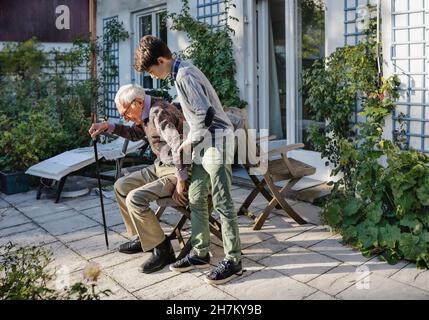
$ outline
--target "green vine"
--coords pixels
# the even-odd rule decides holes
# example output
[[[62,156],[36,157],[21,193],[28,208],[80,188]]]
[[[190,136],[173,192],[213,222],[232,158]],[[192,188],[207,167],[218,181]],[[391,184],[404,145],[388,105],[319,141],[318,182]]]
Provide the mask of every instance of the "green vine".
[[[417,150],[402,150],[401,134],[397,134],[392,142],[384,138],[385,120],[395,108],[395,101],[399,96],[400,81],[396,76],[385,79],[378,76],[375,23],[372,21],[367,31],[367,40],[352,47],[339,48],[328,58],[315,64],[313,68],[305,74],[304,87],[308,94],[307,101],[318,121],[326,121],[327,125],[324,129],[312,128],[310,138],[323,157],[327,157],[334,167],[332,175],[341,178],[337,181],[329,183],[334,187],[324,209],[324,218],[329,225],[342,234],[344,241],[361,250],[364,254],[371,255],[376,254],[391,264],[403,259],[416,262],[418,267],[429,268],[429,157]],[[364,121],[353,122],[356,104],[363,110],[358,114]]]
[[[234,53],[232,37],[235,31],[229,25],[229,20],[238,21],[238,19],[229,15],[230,8],[235,7],[231,0],[224,0],[225,10],[222,14],[225,18],[221,19],[219,28],[215,30],[205,23],[198,21],[191,16],[189,2],[188,0],[182,0],[182,9],[180,13],[172,13],[167,16],[172,20],[172,30],[187,32],[191,45],[178,54],[181,58],[192,60],[197,67],[208,77],[219,96],[222,103],[226,106],[232,106],[242,108],[246,107],[246,102],[239,98],[239,90],[237,86],[235,78],[236,72],[236,63],[234,57]]]

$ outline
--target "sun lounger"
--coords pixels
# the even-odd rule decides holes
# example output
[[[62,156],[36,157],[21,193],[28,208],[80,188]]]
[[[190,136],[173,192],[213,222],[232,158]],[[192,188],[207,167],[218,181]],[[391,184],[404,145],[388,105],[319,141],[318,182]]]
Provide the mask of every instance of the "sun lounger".
[[[29,168],[26,172],[26,174],[38,177],[42,178],[41,179],[37,195],[37,199],[40,199],[42,191],[45,185],[42,181],[43,178],[59,182],[57,192],[56,201],[54,202],[58,203],[60,199],[63,187],[68,176],[94,163],[95,163],[94,151],[93,147],[87,147],[68,151],[41,162]],[[119,178],[123,162],[123,158],[128,154],[144,146],[148,143],[144,141],[132,142],[123,138],[118,138],[112,142],[98,145],[98,159],[115,160],[116,162],[116,175],[115,179]]]

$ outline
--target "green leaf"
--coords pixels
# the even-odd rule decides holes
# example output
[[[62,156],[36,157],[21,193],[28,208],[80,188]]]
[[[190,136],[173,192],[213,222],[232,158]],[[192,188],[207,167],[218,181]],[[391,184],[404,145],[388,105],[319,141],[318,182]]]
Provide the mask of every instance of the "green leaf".
[[[363,203],[360,199],[354,198],[349,198],[345,207],[344,208],[344,215],[349,217],[354,215],[362,208],[363,204]]]
[[[425,179],[425,182],[416,190],[417,198],[419,199],[423,206],[429,206],[429,180]]]
[[[360,224],[357,228],[359,240],[361,243],[363,248],[367,249],[377,245],[378,243],[378,228],[374,226],[371,222],[367,221],[364,221],[366,222]]]
[[[395,248],[396,244],[400,241],[401,237],[401,231],[399,227],[395,225],[386,225],[385,227],[381,227],[379,235],[380,243],[381,246],[385,246],[392,249]]]
[[[324,216],[327,222],[330,226],[334,227],[338,226],[341,223],[342,219],[341,212],[341,208],[338,204],[334,204],[327,207],[324,212]]]
[[[420,227],[419,226],[420,222],[418,221],[416,216],[414,215],[406,215],[405,217],[400,220],[399,224],[404,227],[408,227],[408,228],[413,231]]]
[[[405,259],[413,261],[415,261],[420,254],[428,252],[427,251],[427,243],[422,239],[418,236],[408,233],[403,233],[400,240],[399,244],[399,248],[403,254]]]
[[[381,219],[383,215],[383,212],[382,205],[379,201],[378,203],[373,203],[371,204],[366,208],[367,214],[368,219],[374,223],[375,224],[377,224]]]
[[[345,243],[349,243],[354,244],[356,241],[358,237],[358,232],[356,227],[354,226],[351,226],[344,228],[342,233],[343,239]]]

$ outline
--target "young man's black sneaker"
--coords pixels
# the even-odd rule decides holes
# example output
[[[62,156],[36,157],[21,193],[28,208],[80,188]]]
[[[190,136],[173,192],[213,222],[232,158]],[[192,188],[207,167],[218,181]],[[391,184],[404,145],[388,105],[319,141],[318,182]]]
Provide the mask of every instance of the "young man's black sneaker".
[[[176,272],[187,272],[195,268],[200,269],[204,269],[210,267],[210,256],[207,252],[207,255],[203,257],[198,256],[195,252],[191,251],[190,253],[183,258],[175,262],[174,264],[170,265],[170,270]]]
[[[241,261],[237,263],[229,260],[223,260],[206,276],[205,281],[210,284],[220,285],[226,283],[239,276],[243,273],[242,265]]]

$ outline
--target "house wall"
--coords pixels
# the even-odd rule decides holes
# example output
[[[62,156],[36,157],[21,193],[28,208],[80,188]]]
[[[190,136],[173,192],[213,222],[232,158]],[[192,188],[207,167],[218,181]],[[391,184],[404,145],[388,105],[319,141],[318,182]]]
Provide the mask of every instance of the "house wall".
[[[132,33],[133,25],[133,13],[143,10],[149,10],[164,5],[170,13],[180,11],[182,7],[182,2],[177,0],[119,0],[105,0],[101,1],[97,1],[97,35],[102,37],[103,23],[103,19],[115,16],[118,16],[119,21],[124,23],[124,27],[130,34],[130,38],[126,41],[120,42],[119,71],[120,85],[132,82],[136,75],[133,69],[133,58],[136,42]],[[236,61],[243,61],[245,53],[244,46],[244,33],[243,8],[244,0],[235,0],[236,8],[232,9],[231,14],[241,20],[237,22],[232,21],[230,25],[235,29],[234,46]],[[168,43],[170,48],[173,52],[183,50],[189,45],[189,41],[185,33],[169,30],[168,35]],[[236,78],[240,91],[241,98],[245,99],[244,91],[245,83],[245,63],[237,63],[237,74]],[[197,15],[197,0],[190,0],[191,13],[195,18]],[[174,88],[171,94],[175,95]]]

